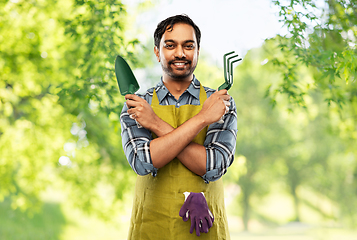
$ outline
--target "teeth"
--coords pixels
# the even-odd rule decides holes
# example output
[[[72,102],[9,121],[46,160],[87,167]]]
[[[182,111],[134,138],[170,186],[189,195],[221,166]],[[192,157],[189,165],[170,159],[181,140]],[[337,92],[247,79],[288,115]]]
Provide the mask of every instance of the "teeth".
[[[174,63],[174,65],[181,66],[185,65],[185,63]]]

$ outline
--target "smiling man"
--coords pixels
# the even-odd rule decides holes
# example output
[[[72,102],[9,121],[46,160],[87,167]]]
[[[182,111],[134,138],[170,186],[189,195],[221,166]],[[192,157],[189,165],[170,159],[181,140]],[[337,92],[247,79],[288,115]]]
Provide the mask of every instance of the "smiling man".
[[[237,128],[237,120],[235,103],[225,90],[218,91],[202,86],[193,74],[198,61],[201,34],[199,29],[193,21],[186,15],[178,15],[169,18],[159,23],[154,34],[155,45],[154,52],[163,69],[163,74],[160,82],[154,87],[147,90],[145,94],[141,95],[130,94],[125,96],[126,102],[121,114],[123,148],[129,163],[134,171],[138,174],[135,191],[131,221],[128,239],[192,239],[198,236],[203,239],[229,239],[228,225],[224,205],[223,185],[221,178],[233,162],[235,148]],[[223,115],[224,123],[216,123]],[[191,234],[195,230],[197,235]]]
[[[156,56],[159,62],[161,62],[164,74],[164,79],[168,81],[175,81],[177,80],[181,82],[183,81],[189,84],[192,80],[192,76],[197,64],[199,52],[199,47],[197,46],[197,42],[194,30],[192,26],[187,24],[181,23],[177,23],[174,30],[172,26],[164,33],[158,45],[154,50]]]

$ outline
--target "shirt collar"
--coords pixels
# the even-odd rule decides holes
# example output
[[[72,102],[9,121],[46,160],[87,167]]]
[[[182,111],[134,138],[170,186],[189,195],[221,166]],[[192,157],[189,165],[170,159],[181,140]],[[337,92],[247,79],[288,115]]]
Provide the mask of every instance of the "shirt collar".
[[[189,86],[187,90],[187,92],[191,94],[191,95],[197,99],[199,99],[200,93],[200,83],[195,76],[194,76],[193,80]]]
[[[187,92],[191,95],[197,99],[199,99],[200,91],[200,83],[195,76],[194,76],[192,81],[188,88],[187,88],[183,94],[186,92]],[[170,93],[164,84],[162,79],[161,77],[161,81],[157,84],[155,88],[159,102],[161,103],[163,99],[165,99]]]

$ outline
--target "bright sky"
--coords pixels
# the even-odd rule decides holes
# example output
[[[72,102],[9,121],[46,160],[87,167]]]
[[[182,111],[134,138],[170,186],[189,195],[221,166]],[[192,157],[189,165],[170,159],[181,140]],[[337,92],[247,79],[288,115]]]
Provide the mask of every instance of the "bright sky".
[[[185,13],[198,25],[202,33],[201,42],[201,51],[208,52],[213,58],[214,62],[221,64],[223,54],[232,51],[236,51],[239,55],[244,56],[249,49],[261,46],[264,40],[283,32],[282,25],[278,20],[277,9],[271,2],[271,0],[168,0],[158,4],[136,17],[136,26],[144,31],[144,35],[138,36],[140,40],[145,40],[149,38],[153,38],[153,33],[158,23],[162,20],[173,15]],[[140,0],[126,0],[127,4],[133,4],[133,2],[140,2]]]

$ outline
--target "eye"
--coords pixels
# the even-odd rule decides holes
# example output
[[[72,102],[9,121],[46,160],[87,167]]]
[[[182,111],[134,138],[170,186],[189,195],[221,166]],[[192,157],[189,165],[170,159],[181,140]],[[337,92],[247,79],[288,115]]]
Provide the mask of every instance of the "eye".
[[[173,49],[174,47],[174,45],[172,44],[165,44],[164,47],[168,49]]]
[[[194,49],[194,44],[189,44],[185,45],[185,48],[190,50]]]

